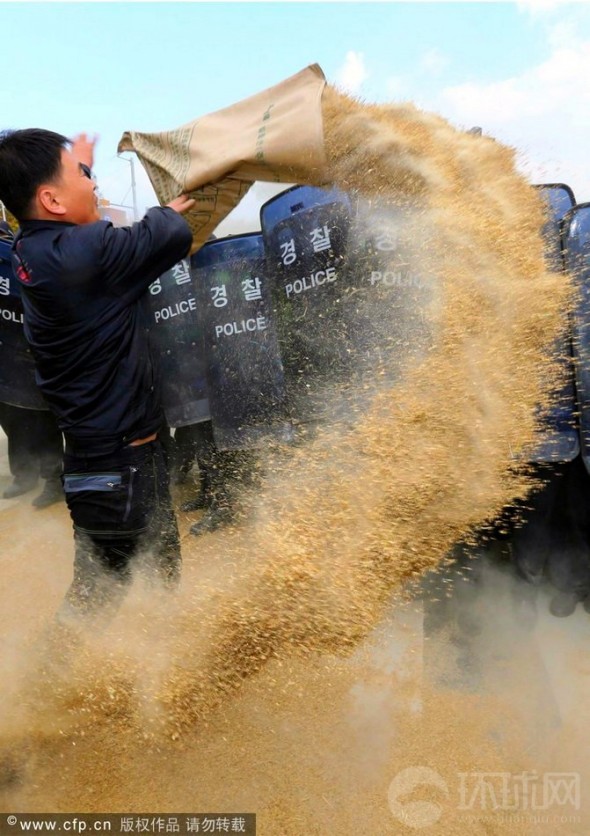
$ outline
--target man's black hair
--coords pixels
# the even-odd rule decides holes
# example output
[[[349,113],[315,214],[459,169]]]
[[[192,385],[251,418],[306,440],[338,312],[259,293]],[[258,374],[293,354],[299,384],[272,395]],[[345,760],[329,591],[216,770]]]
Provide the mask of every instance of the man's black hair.
[[[41,184],[51,182],[58,176],[61,164],[61,152],[71,142],[68,138],[57,133],[42,129],[25,129],[16,131],[8,130],[0,132],[0,199],[19,222],[26,219],[29,215],[37,189]]]

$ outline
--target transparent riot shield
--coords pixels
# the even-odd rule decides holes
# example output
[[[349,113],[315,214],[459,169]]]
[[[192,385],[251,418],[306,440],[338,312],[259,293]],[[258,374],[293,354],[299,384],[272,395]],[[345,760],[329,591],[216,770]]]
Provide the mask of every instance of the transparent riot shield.
[[[555,401],[543,417],[546,428],[542,438],[530,456],[530,460],[539,463],[547,462],[570,461],[577,456],[580,450],[575,414],[576,410],[574,378],[572,368],[572,348],[570,334],[565,334],[555,347],[563,367],[565,382]],[[554,272],[563,272],[566,267],[562,228],[565,217],[575,204],[574,195],[570,187],[564,184],[545,184],[536,186],[547,203],[548,215],[543,230],[547,261]]]
[[[210,411],[216,445],[221,450],[235,450],[255,448],[272,439],[287,441],[291,438],[290,424],[286,421],[284,375],[273,318],[263,241],[261,234],[254,233],[216,240],[207,243],[191,258],[202,316]]]
[[[581,453],[586,467],[590,471],[590,203],[584,203],[576,206],[568,212],[564,220],[564,236],[566,265],[573,277],[579,293],[578,302],[572,317],[572,339],[574,354],[575,381],[579,413]]]
[[[203,332],[203,318],[199,311],[196,290],[188,259],[184,259],[161,276],[150,286],[149,303],[152,318],[150,340],[158,359],[161,372],[163,405],[168,425],[172,427],[180,427],[208,420],[210,416],[207,387]]]
[[[48,408],[35,382],[35,367],[31,351],[26,341],[23,330],[23,311],[19,284],[13,273],[11,265],[11,246],[9,242],[0,241],[0,402],[28,409],[47,410]]]

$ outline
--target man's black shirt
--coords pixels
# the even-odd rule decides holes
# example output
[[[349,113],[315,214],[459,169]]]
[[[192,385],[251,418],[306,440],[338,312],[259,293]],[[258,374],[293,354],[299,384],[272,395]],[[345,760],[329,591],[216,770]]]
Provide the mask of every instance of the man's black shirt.
[[[187,255],[192,240],[189,227],[181,215],[168,207],[150,209],[142,221],[130,227],[116,228],[104,220],[86,225],[37,220],[25,221],[13,247],[14,270],[21,283],[24,312],[24,331],[35,358],[37,383],[55,415],[70,450],[77,455],[106,455],[132,440],[150,435],[160,427],[163,417],[160,404],[158,375],[150,357],[146,290],[155,279]]]

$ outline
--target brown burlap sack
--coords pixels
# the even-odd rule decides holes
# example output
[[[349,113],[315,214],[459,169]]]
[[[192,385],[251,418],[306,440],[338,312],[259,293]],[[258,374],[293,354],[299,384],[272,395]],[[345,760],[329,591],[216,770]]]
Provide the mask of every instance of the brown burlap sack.
[[[197,200],[197,207],[185,216],[193,231],[193,252],[202,246],[214,229],[244,196],[254,181],[325,183],[325,158],[321,104],[322,95],[326,82],[321,68],[315,63],[275,86],[222,110],[195,120],[175,130],[159,133],[125,132],[119,143],[118,151],[134,151],[142,162],[161,203],[165,204],[181,193],[188,193]]]

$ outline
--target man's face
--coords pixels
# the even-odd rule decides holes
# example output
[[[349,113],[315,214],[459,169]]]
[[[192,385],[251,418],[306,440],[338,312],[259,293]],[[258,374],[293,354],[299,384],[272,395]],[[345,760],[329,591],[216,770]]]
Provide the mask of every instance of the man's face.
[[[61,204],[66,210],[62,219],[77,224],[85,224],[92,223],[100,219],[98,208],[98,200],[95,190],[96,186],[90,175],[88,167],[79,162],[70,150],[62,149],[62,158],[60,174],[56,184],[56,189]]]

